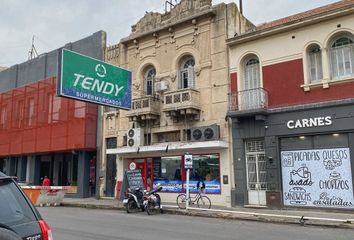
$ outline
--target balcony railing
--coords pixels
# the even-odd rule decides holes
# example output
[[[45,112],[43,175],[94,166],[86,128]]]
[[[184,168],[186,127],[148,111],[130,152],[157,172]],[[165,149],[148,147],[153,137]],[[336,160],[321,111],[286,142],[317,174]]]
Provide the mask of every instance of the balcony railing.
[[[132,103],[132,108],[127,114],[128,117],[137,117],[145,115],[149,118],[149,116],[159,116],[160,114],[160,99],[157,98],[152,96],[145,96],[147,97],[137,98],[139,99],[134,99]]]
[[[200,110],[200,92],[194,89],[182,89],[177,91],[169,92],[164,94],[164,98],[163,111],[175,111],[189,109]]]
[[[237,92],[236,94],[230,94],[229,97],[229,111],[245,111],[261,109],[267,109],[268,107],[268,94],[266,90],[262,88],[254,88],[256,89],[251,89]]]

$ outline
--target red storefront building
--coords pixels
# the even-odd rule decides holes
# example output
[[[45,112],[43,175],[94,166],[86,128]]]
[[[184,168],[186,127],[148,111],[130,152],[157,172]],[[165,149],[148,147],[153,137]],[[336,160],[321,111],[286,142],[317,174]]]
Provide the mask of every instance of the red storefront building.
[[[98,109],[97,105],[56,96],[56,70],[58,49],[21,64],[10,67],[0,73],[0,170],[9,175],[16,176],[19,181],[31,185],[39,185],[45,176],[50,177],[51,185],[72,186],[71,191],[76,197],[86,197],[95,193],[95,181],[90,180],[90,164],[95,167],[97,152],[97,117]],[[106,46],[102,41],[103,32],[97,32],[91,36],[65,46],[67,48],[102,60],[103,47],[94,46]]]

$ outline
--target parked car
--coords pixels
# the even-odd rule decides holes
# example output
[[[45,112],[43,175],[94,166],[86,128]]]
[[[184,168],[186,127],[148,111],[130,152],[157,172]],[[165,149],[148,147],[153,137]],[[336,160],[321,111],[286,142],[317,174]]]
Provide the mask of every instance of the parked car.
[[[28,240],[53,240],[51,228],[49,226],[42,218],[39,213],[14,179],[0,172],[0,240],[15,240],[19,239]]]

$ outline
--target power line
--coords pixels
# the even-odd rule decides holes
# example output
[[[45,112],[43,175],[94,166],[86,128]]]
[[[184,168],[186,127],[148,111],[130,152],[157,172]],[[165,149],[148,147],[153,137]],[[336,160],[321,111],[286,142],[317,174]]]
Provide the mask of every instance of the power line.
[[[53,46],[47,42],[38,37],[38,35],[34,35],[34,38],[35,36],[37,40],[38,40],[47,46],[47,47],[52,48]]]

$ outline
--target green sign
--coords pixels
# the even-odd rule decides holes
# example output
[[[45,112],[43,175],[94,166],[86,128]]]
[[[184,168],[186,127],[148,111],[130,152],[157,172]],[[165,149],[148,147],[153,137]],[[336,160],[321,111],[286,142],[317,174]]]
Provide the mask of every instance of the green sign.
[[[102,105],[125,109],[130,109],[131,107],[132,96],[131,91],[132,75],[130,71],[106,63],[65,49],[62,49],[61,60],[59,62],[58,85],[57,87],[58,95],[79,100],[91,102]]]

